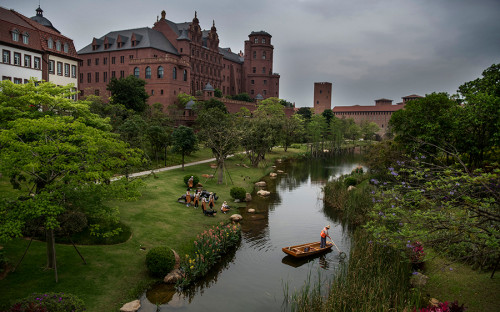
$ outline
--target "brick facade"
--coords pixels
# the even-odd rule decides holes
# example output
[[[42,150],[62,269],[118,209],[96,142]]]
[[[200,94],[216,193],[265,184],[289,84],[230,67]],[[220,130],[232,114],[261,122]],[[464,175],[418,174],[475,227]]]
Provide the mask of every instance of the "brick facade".
[[[314,85],[314,106],[313,104],[315,114],[321,114],[326,110],[331,108],[332,87],[332,83],[328,82],[315,82]]]

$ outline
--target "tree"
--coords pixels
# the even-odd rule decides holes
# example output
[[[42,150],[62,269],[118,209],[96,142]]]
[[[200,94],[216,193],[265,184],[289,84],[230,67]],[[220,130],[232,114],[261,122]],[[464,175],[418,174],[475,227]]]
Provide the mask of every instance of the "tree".
[[[280,99],[280,104],[284,106],[285,107],[289,108],[294,107],[293,103],[290,102],[286,100],[282,99]]]
[[[373,140],[380,129],[376,123],[368,121],[369,120],[364,120],[360,122],[361,133],[362,137],[366,140]]]
[[[494,64],[482,72],[482,78],[478,78],[472,81],[465,83],[458,88],[458,92],[463,96],[468,97],[466,96],[479,93],[485,93],[496,97],[500,97],[500,64]]]
[[[253,99],[248,95],[249,94],[244,92],[233,96],[232,99],[240,101],[251,102],[253,102]]]
[[[219,88],[215,88],[214,95],[214,96],[218,98],[222,98],[222,94],[223,95],[221,90]]]
[[[189,155],[198,149],[197,142],[197,138],[192,128],[184,126],[180,126],[172,131],[172,137],[173,151],[182,154],[182,170],[184,170],[184,159],[185,155]]]
[[[326,109],[322,112],[323,118],[324,116],[327,123],[328,124],[330,124],[331,120],[335,117],[332,110],[330,109]]]
[[[301,107],[297,110],[297,114],[302,115],[302,116],[306,123],[309,122],[313,114],[312,109],[308,107]]]
[[[203,109],[198,112],[197,124],[199,129],[198,136],[205,146],[211,149],[216,161],[218,168],[218,184],[222,184],[224,169],[224,162],[227,156],[235,152],[239,144],[239,133],[236,127],[236,121],[235,116],[229,114],[225,108],[223,109],[216,106],[204,106]]]
[[[297,142],[301,142],[301,138],[304,134],[304,121],[301,115],[297,114],[293,114],[283,125],[283,130],[282,142],[285,153],[288,148],[292,143]]]
[[[197,104],[196,109],[199,111],[208,110],[214,108],[215,108],[225,113],[228,113],[226,105],[222,102],[214,98],[212,98],[207,101],[202,102]]]
[[[116,219],[118,210],[102,204],[104,198],[122,198],[137,196],[135,185],[124,182],[110,183],[111,176],[130,166],[136,166],[142,164],[142,154],[137,150],[131,149],[114,134],[110,132],[111,127],[107,121],[90,112],[87,102],[74,102],[68,97],[72,86],[58,87],[50,83],[43,83],[36,87],[33,81],[24,85],[15,85],[8,81],[2,81],[0,85],[2,92],[0,103],[0,171],[9,178],[13,186],[25,193],[15,201],[4,200],[0,202],[0,239],[5,240],[21,236],[24,225],[31,220],[40,219],[46,231],[48,268],[55,268],[55,258],[54,231],[60,227],[58,217],[69,211],[80,211],[95,220],[105,218]],[[78,203],[75,194],[89,192],[100,195],[101,204],[91,206]],[[99,231],[96,225],[90,225],[96,235]],[[114,233],[100,233],[104,235],[111,235]]]
[[[323,154],[324,137],[325,132],[326,133],[328,126],[325,118],[320,114],[318,115],[313,115],[310,121],[306,126],[306,130],[308,135],[308,140],[311,144],[311,157],[317,157]]]
[[[124,105],[127,109],[131,109],[139,113],[145,111],[147,106],[147,100],[149,96],[145,90],[146,81],[131,75],[124,78],[117,79],[113,77],[107,87],[107,90],[111,91],[111,103],[116,104],[120,104]]]

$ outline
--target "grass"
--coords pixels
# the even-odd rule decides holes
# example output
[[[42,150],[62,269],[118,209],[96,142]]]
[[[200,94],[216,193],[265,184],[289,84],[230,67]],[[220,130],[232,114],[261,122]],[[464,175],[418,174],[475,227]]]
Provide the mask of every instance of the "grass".
[[[462,263],[452,263],[440,257],[432,256],[425,262],[425,275],[430,277],[424,289],[424,293],[443,302],[446,301],[452,302],[457,300],[460,306],[463,303],[468,312],[494,312],[500,310],[500,276],[498,271],[492,280],[490,277],[492,272],[481,272],[472,270],[470,266]]]
[[[214,218],[204,217],[200,210],[180,204],[176,199],[187,191],[182,179],[187,174],[214,174],[208,163],[194,166],[162,172],[144,178],[146,185],[139,200],[132,202],[113,202],[109,204],[119,207],[122,222],[132,229],[132,237],[124,243],[113,245],[79,245],[79,249],[87,261],[85,266],[71,245],[56,245],[59,282],[54,282],[54,271],[46,270],[46,249],[45,243],[34,241],[22,263],[15,272],[10,272],[5,279],[0,280],[0,309],[6,308],[14,301],[35,292],[64,292],[74,294],[84,300],[88,311],[116,311],[124,303],[135,299],[154,279],[148,275],[145,264],[145,257],[148,250],[157,246],[169,246],[182,255],[191,251],[193,242],[197,234],[219,222],[228,219],[230,215],[219,214]],[[258,168],[246,168],[236,164],[247,163],[241,154],[227,160],[226,166],[234,183],[216,185],[216,179],[206,180],[201,178],[204,189],[215,192],[220,196],[215,208],[219,209],[223,199],[232,204],[229,193],[231,187],[240,186],[251,192],[254,183],[270,171],[274,158],[282,158],[303,152],[298,149],[288,149],[287,154],[281,149],[274,149]],[[21,257],[29,241],[22,239],[16,239],[4,244],[4,249],[11,266],[15,265]],[[5,177],[0,180],[0,193],[14,195],[5,182]],[[140,249],[145,246],[146,252]]]

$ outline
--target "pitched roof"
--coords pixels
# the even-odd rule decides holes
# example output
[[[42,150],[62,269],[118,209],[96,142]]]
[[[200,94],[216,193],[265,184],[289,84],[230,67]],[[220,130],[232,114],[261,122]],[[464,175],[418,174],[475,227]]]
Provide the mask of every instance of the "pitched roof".
[[[103,43],[106,37],[112,39],[113,43],[105,50],[104,44],[100,44],[94,51],[92,43],[79,50],[77,54],[86,54],[107,51],[111,51],[146,48],[153,48],[173,54],[178,55],[179,53],[172,43],[160,32],[147,27],[132,29],[111,32],[96,40],[102,40]],[[119,35],[123,43],[123,46],[119,48],[115,42]],[[135,46],[132,46],[131,38],[133,34],[135,34],[135,38],[139,40]]]
[[[346,112],[393,112],[401,109],[404,108],[404,105],[395,105],[373,106],[365,106],[356,105],[352,106],[335,106],[332,111],[335,113]]]
[[[237,63],[243,64],[244,62],[244,58],[239,56],[239,55],[234,53],[230,51],[230,48],[219,48],[219,52],[223,55],[224,58]]]

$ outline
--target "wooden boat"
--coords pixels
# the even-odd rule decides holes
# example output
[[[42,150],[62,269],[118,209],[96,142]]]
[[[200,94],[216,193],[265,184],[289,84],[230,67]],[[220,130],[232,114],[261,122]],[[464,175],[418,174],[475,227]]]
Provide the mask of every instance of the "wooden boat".
[[[331,250],[333,244],[329,242],[326,243],[326,247],[322,248],[320,248],[320,242],[314,242],[312,243],[308,243],[294,246],[284,247],[282,249],[283,252],[294,257],[299,258],[315,255]]]

